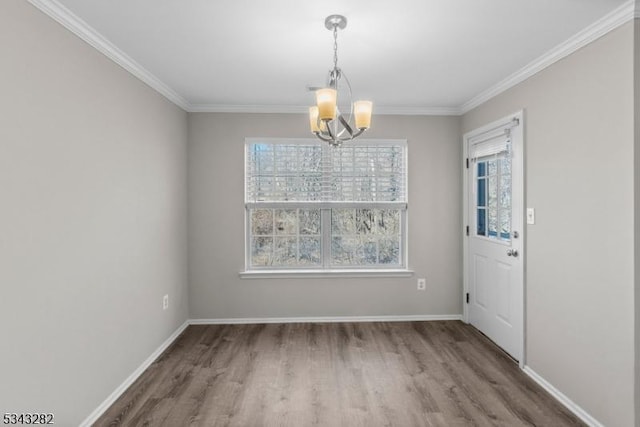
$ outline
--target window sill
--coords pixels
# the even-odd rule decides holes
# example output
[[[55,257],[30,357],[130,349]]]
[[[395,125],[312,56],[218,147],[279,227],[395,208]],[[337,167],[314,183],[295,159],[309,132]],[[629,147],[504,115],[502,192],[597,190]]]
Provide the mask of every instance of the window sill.
[[[412,277],[414,273],[412,270],[404,269],[354,269],[350,270],[262,270],[244,271],[239,273],[240,279],[257,279],[272,278],[276,279],[289,278],[401,278]]]

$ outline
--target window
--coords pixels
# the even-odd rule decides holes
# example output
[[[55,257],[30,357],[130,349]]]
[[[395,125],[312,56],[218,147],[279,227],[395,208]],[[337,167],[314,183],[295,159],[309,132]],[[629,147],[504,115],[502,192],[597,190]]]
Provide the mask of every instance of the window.
[[[477,231],[477,235],[509,241],[511,233],[511,157],[504,155],[495,155],[476,160],[477,200]]]
[[[511,237],[511,217],[512,213],[511,192],[511,144],[510,131],[500,128],[486,135],[482,135],[478,140],[470,140],[469,156],[474,164],[474,183],[475,235],[501,241],[509,242]]]
[[[407,266],[405,250],[407,197],[406,141],[388,140],[382,141],[362,140],[349,142],[338,148],[332,147],[315,140],[299,140],[247,139],[245,148],[246,153],[245,200],[247,238],[246,270],[304,270],[403,269]]]

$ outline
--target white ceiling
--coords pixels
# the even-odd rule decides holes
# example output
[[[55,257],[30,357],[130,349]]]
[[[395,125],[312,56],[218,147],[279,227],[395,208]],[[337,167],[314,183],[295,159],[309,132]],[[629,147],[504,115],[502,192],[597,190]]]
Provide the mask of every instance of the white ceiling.
[[[325,16],[335,13],[346,15],[348,27],[339,33],[339,64],[351,81],[355,98],[374,100],[374,109],[391,110],[459,109],[467,102],[541,56],[623,4],[624,0],[330,0],[321,1],[277,0],[57,0],[65,7],[185,100],[192,108],[251,109],[251,105],[284,109],[312,104],[314,96],[304,88],[308,85],[323,85],[332,62],[332,34],[324,26]],[[57,3],[44,0],[39,3]]]

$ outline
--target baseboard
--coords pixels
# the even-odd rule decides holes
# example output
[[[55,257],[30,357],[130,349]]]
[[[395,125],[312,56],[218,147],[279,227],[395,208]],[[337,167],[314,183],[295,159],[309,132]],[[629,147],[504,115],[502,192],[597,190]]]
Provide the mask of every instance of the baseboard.
[[[550,383],[534,371],[529,366],[525,366],[523,370],[526,374],[542,387],[590,427],[604,427],[604,425],[597,420]]]
[[[80,424],[80,427],[90,427],[133,383],[175,340],[187,327],[190,321],[186,321],[168,338],[120,385]]]
[[[418,321],[462,320],[462,315],[456,314],[454,315],[412,315],[378,316],[359,316],[315,317],[294,317],[272,318],[231,318],[209,319],[190,319],[188,324],[195,325],[222,324],[256,324],[279,323],[333,323],[342,322],[346,323],[365,322],[395,322]]]

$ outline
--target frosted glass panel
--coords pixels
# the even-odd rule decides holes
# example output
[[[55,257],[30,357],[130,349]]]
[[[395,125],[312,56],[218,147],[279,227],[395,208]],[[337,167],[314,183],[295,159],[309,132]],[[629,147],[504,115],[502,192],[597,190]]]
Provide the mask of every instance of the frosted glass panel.
[[[504,153],[484,158],[475,160],[475,203],[476,235],[506,241],[510,240],[511,232],[511,217],[512,213],[511,198],[511,159],[508,153]]]

